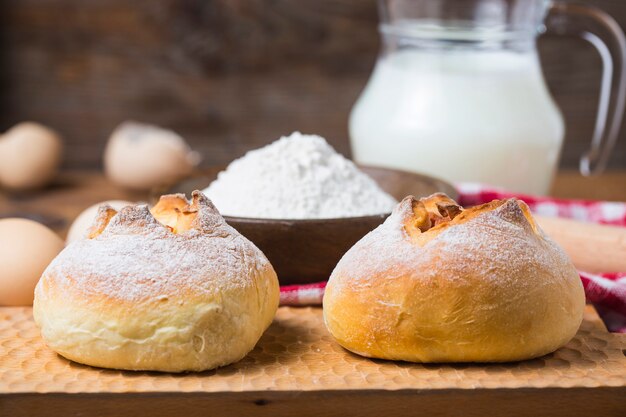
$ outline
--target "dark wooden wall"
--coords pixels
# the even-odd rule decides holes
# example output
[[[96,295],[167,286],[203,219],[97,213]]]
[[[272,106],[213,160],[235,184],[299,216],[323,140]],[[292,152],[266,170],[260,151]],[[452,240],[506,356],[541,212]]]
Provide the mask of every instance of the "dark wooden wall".
[[[369,76],[378,51],[377,17],[375,0],[5,0],[0,3],[0,128],[4,129],[21,120],[33,119],[57,128],[67,138],[66,166],[72,168],[99,167],[106,138],[117,123],[130,118],[174,128],[205,156],[205,164],[225,163],[247,151],[294,130],[325,135],[341,152],[348,153],[347,120],[350,109]],[[593,48],[581,41],[545,37],[539,44],[549,85],[568,120],[568,134],[561,166],[576,167],[579,154],[586,149],[593,126],[600,74],[600,60]],[[626,28],[626,0],[588,0],[612,14]],[[626,168],[626,128],[612,158],[611,167]]]

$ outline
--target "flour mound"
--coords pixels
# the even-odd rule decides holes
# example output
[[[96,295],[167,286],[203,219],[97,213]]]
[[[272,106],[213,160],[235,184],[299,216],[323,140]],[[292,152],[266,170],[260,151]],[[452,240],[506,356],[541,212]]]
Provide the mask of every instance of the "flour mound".
[[[369,177],[358,169],[354,163],[335,151],[322,137],[315,135],[305,135],[295,132],[262,148],[248,152],[245,156],[232,162],[204,192],[213,202],[223,215],[256,218],[291,219],[314,219],[352,217],[390,213],[398,201],[385,192]]]

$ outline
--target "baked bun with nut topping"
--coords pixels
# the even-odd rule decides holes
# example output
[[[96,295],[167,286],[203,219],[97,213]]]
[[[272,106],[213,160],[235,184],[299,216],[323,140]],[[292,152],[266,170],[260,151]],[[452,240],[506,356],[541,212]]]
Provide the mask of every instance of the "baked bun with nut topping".
[[[537,225],[524,202],[514,199],[496,201],[465,210],[442,193],[419,200],[411,196],[404,199],[385,222],[354,245],[340,261],[331,275],[324,297],[324,318],[329,331],[344,348],[367,357],[418,362],[498,362],[523,360],[548,354],[568,342],[575,334],[582,320],[585,298],[578,274],[568,257]]]
[[[67,358],[85,364],[108,368],[178,372],[207,370],[235,362],[243,358],[255,345],[264,331],[271,323],[278,306],[279,290],[276,272],[260,250],[226,223],[212,203],[201,192],[195,191],[191,203],[182,195],[164,195],[151,211],[146,205],[127,206],[118,212],[109,206],[101,207],[88,237],[71,243],[52,262],[43,274],[35,290],[34,315],[44,340],[50,348]]]

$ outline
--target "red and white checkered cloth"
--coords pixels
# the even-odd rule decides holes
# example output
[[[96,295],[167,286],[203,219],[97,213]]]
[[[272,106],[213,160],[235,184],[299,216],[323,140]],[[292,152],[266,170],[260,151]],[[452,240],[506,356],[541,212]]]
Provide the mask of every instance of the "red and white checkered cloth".
[[[545,216],[560,217],[581,221],[620,226],[626,227],[626,203],[594,201],[557,199],[548,197],[539,197],[512,193],[497,189],[476,184],[456,184],[460,195],[459,203],[464,206],[482,204],[497,199],[516,197],[526,202],[534,213]],[[626,333],[626,270],[621,273],[594,274],[579,271],[588,302],[594,303],[610,331]],[[280,305],[321,305],[326,281],[312,284],[281,286]]]

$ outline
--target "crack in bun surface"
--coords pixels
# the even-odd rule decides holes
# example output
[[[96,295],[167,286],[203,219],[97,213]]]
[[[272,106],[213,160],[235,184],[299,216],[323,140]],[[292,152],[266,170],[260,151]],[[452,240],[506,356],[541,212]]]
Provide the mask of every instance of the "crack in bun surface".
[[[107,368],[177,372],[207,370],[232,363],[241,359],[251,350],[272,321],[278,305],[279,289],[276,273],[263,253],[248,240],[227,224],[212,203],[202,193],[194,191],[191,203],[182,195],[164,195],[151,211],[147,205],[127,206],[118,212],[106,205],[101,208],[86,238],[69,244],[52,262],[43,274],[35,290],[34,315],[46,344],[62,356],[80,363]]]
[[[411,196],[405,198],[386,221],[359,241],[343,256],[330,277],[324,297],[324,318],[328,330],[344,348],[366,357],[417,362],[498,362],[524,360],[548,354],[568,342],[575,334],[582,320],[585,301],[584,292],[577,272],[566,254],[538,227],[525,203],[516,199],[498,200],[480,206],[464,209],[442,193],[418,200]]]

